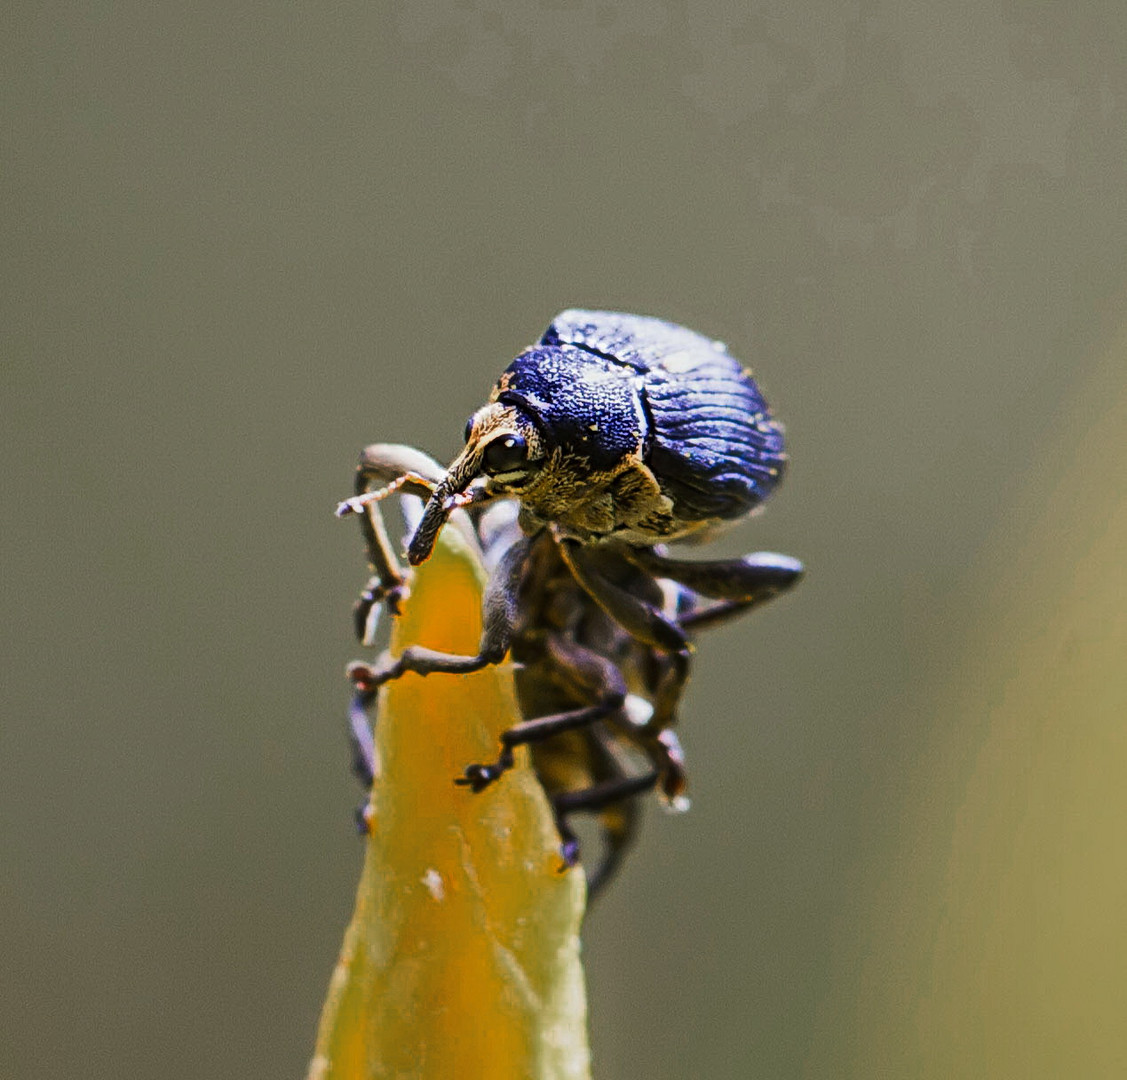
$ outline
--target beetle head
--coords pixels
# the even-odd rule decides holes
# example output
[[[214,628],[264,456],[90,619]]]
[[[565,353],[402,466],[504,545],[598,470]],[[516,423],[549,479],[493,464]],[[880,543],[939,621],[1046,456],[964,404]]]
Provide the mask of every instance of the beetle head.
[[[516,495],[538,472],[546,453],[541,432],[528,413],[517,405],[492,402],[477,411],[466,425],[466,445],[450,466],[428,501],[421,519],[408,547],[408,559],[413,566],[429,558],[439,531],[458,504],[457,498],[480,476],[486,476],[486,488],[491,493]]]

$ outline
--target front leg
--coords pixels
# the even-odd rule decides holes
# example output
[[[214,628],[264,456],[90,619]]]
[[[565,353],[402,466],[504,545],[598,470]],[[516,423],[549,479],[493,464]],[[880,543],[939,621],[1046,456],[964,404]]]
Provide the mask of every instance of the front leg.
[[[412,494],[428,497],[438,479],[443,475],[442,467],[427,455],[413,448],[394,444],[373,444],[364,449],[357,467],[354,485],[355,495],[338,506],[337,516],[357,515],[360,525],[371,575],[353,609],[356,635],[363,644],[371,644],[375,630],[375,617],[381,605],[385,605],[393,615],[398,614],[401,602],[407,594],[407,577],[396,556],[378,504],[391,493]]]
[[[356,634],[363,644],[370,645],[374,639],[376,618],[382,604],[395,616],[408,593],[408,578],[396,555],[378,505],[392,494],[411,495],[427,501],[445,474],[443,467],[428,455],[412,447],[396,444],[372,444],[363,450],[356,472],[353,497],[339,503],[337,517],[356,516],[359,520],[368,562],[372,573],[353,609]],[[473,548],[479,548],[477,536],[463,509],[483,505],[494,498],[481,487],[451,497],[449,526],[456,528]]]
[[[468,674],[502,661],[508,651],[516,618],[518,593],[529,546],[528,540],[522,536],[505,552],[486,585],[483,600],[483,629],[478,652],[475,656],[463,656],[437,651],[421,646],[409,646],[396,658],[385,652],[374,666],[359,661],[349,666],[348,675],[360,691],[370,692],[410,671],[423,676],[435,673]]]

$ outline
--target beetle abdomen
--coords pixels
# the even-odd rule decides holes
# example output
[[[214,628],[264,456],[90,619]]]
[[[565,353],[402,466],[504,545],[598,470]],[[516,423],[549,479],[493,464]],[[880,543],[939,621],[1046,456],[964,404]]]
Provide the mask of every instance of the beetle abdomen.
[[[782,428],[774,419],[754,380],[720,343],[681,326],[654,318],[623,313],[568,310],[555,318],[540,344],[562,350],[570,346],[583,350],[588,356],[636,373],[648,429],[644,457],[660,484],[673,501],[676,513],[682,520],[730,519],[743,515],[765,500],[781,477],[785,459]]]

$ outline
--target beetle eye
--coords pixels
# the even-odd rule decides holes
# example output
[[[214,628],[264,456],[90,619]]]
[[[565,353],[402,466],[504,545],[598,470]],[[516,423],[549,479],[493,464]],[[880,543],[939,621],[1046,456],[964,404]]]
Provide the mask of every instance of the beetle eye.
[[[492,475],[518,470],[526,463],[528,449],[526,440],[520,434],[508,434],[495,439],[485,447],[483,458],[484,470]]]
[[[464,431],[464,442],[468,443],[470,439],[472,432],[475,417],[471,416],[466,423]]]

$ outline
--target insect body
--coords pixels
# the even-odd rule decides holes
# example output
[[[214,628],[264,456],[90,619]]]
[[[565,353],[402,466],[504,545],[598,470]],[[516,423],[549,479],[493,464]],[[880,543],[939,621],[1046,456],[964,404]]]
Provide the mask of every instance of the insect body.
[[[769,553],[709,562],[671,558],[664,542],[691,537],[754,510],[778,484],[784,464],[782,432],[749,373],[718,342],[661,320],[619,313],[564,311],[538,342],[515,359],[497,381],[489,401],[467,423],[465,447],[447,470],[410,448],[376,445],[363,452],[355,495],[337,511],[360,513],[374,574],[357,608],[361,632],[374,605],[385,602],[394,613],[406,581],[389,544],[376,505],[393,490],[417,494],[428,500],[406,547],[411,564],[423,562],[452,515],[480,541],[493,568],[484,601],[482,639],[476,656],[454,656],[416,646],[351,668],[361,707],[370,704],[379,685],[405,672],[467,674],[513,654],[523,721],[505,733],[496,762],[468,764],[459,782],[481,792],[512,766],[514,746],[531,744],[534,765],[555,807],[565,864],[575,863],[579,851],[567,818],[576,811],[599,814],[608,844],[599,876],[605,880],[632,833],[634,796],[656,785],[668,801],[679,800],[684,784],[681,753],[672,729],[689,668],[690,638],[697,630],[749,609],[792,586],[803,573],[797,560]]]

